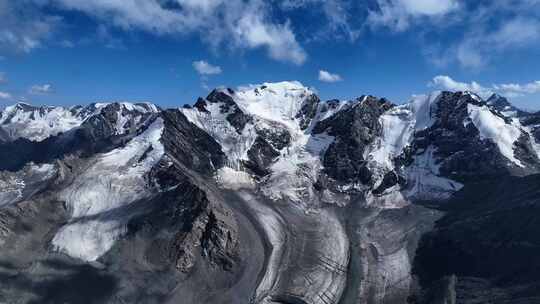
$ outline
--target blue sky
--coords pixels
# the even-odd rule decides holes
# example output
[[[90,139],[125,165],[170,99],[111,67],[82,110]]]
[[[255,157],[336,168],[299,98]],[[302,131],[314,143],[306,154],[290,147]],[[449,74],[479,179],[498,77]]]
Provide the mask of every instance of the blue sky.
[[[410,96],[438,89],[474,91],[484,96],[495,92],[509,97],[517,106],[540,110],[540,0],[368,0],[362,1],[346,0],[22,0],[0,0],[0,107],[21,100],[38,104],[72,105],[100,101],[151,101],[167,108],[193,102],[199,96],[205,96],[211,88],[221,86],[236,87],[242,85],[285,80],[297,80],[317,90],[322,98],[352,98],[365,94],[384,96],[397,103],[405,102]]]

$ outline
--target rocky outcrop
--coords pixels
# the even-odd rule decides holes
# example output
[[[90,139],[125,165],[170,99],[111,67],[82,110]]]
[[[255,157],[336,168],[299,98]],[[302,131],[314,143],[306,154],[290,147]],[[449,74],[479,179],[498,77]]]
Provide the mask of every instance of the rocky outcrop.
[[[251,171],[256,175],[261,177],[269,174],[270,172],[268,168],[280,154],[279,152],[274,149],[272,145],[271,145],[265,140],[262,137],[258,136],[247,153],[249,160],[244,162],[244,166]]]
[[[186,180],[170,193],[165,193],[155,200],[150,212],[145,213],[131,220],[128,226],[130,235],[134,237],[140,234],[144,236],[159,235],[167,235],[167,238],[160,238],[160,246],[163,253],[159,256],[159,251],[153,252],[148,247],[147,258],[153,263],[163,263],[170,260],[171,266],[185,273],[191,272],[196,263],[203,258],[209,263],[226,271],[230,270],[240,262],[238,233],[235,221],[230,210],[208,200],[206,194]]]
[[[317,113],[319,107],[320,101],[319,97],[314,94],[310,94],[305,100],[300,110],[295,117],[300,120],[299,124],[301,129],[304,130],[308,128],[315,117]]]
[[[145,130],[157,117],[156,108],[148,108],[149,112],[145,112],[138,108],[130,110],[123,104],[109,104],[93,115],[89,117],[79,126],[57,135],[52,135],[40,141],[35,141],[22,137],[15,140],[4,142],[0,141],[0,159],[6,160],[0,164],[0,170],[7,170],[16,171],[21,169],[28,162],[40,163],[51,163],[68,155],[74,155],[87,158],[97,153],[103,153],[114,149],[124,144]],[[145,109],[150,105],[144,104],[137,106]],[[123,117],[122,124],[118,117]]]
[[[509,100],[505,97],[498,94],[492,94],[486,101],[487,104],[494,109],[510,117],[522,117],[527,116],[531,114],[512,105]]]
[[[370,304],[507,302],[513,300],[525,302],[538,300],[537,220],[538,177],[529,175],[539,171],[538,145],[535,139],[540,122],[534,114],[516,117],[503,112],[508,106],[503,99],[485,101],[472,93],[445,93],[415,97],[409,104],[397,105],[369,95],[350,101],[331,100],[324,103],[309,89],[294,81],[237,89],[219,89],[181,109],[162,110],[150,104],[112,103],[69,108],[59,112],[76,119],[73,127],[37,140],[0,133],[0,302],[84,302],[85,297],[99,303],[235,303]],[[50,112],[19,107],[24,116],[6,118],[7,124],[45,117]]]
[[[234,94],[234,90],[228,89],[227,93],[219,90],[215,90],[210,93],[206,99],[209,103],[220,103],[220,112],[226,115],[226,120],[235,128],[238,133],[241,133],[247,123],[251,122],[252,118],[244,113],[237,105],[229,94]]]
[[[535,112],[537,113],[532,113],[528,115],[521,118],[520,120],[522,124],[530,129],[532,135],[536,140],[537,143],[540,143],[540,112]]]
[[[369,184],[371,181],[371,173],[368,168],[366,159],[364,159],[364,153],[366,149],[381,133],[382,128],[379,122],[379,117],[386,111],[395,106],[385,99],[380,99],[370,96],[366,96],[358,99],[357,103],[349,108],[339,112],[327,119],[320,122],[314,127],[313,132],[315,134],[325,133],[335,137],[334,141],[328,148],[325,153],[323,158],[324,170],[330,177],[340,182],[348,184],[358,182],[362,184]]]
[[[226,157],[218,143],[205,132],[187,120],[187,118],[178,110],[166,110],[161,113],[165,126],[161,141],[163,142],[165,148],[166,154],[184,166],[204,174],[211,174],[225,163]]]
[[[416,133],[412,146],[412,154],[428,150],[430,146],[435,148],[434,156],[440,160],[440,171],[443,176],[465,182],[471,179],[475,179],[481,176],[492,176],[508,174],[510,172],[517,174],[530,174],[537,170],[538,159],[527,134],[523,132],[513,147],[516,158],[527,164],[526,168],[521,168],[501,154],[495,142],[481,137],[479,130],[470,119],[469,109],[470,105],[481,107],[486,103],[470,93],[459,93],[443,92],[439,98],[436,114],[436,121],[428,128]],[[492,115],[504,120],[507,124],[511,124],[510,119],[493,110]]]

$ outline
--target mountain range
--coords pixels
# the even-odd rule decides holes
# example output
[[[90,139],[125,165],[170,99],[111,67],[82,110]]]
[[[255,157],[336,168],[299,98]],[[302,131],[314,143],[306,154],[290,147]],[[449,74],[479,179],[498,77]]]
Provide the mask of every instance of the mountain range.
[[[38,106],[22,103],[4,108],[0,116],[0,303],[280,303],[284,304],[503,303],[540,303],[540,114],[520,110],[499,94],[484,100],[472,92],[437,92],[413,97],[409,103],[397,105],[384,98],[366,95],[350,100],[321,100],[314,91],[297,82],[280,82],[230,89],[215,89],[205,98],[199,98],[193,105],[166,110],[150,103],[100,103],[70,107]]]

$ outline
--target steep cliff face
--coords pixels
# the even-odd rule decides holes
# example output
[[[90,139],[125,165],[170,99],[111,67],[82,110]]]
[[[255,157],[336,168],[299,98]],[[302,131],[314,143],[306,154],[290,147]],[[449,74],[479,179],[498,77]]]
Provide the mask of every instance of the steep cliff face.
[[[325,172],[333,179],[345,184],[362,184],[369,185],[372,181],[372,174],[368,166],[368,161],[365,157],[365,153],[368,148],[377,138],[381,137],[383,128],[379,120],[382,114],[395,106],[384,99],[380,99],[370,96],[358,98],[351,107],[340,111],[328,118],[317,123],[313,131],[316,134],[325,133],[335,138],[326,151],[323,158],[323,164],[325,168]]]
[[[109,103],[67,108],[41,107],[20,104],[3,110],[0,126],[0,274],[0,302],[155,303],[299,303],[319,304],[356,303],[451,303],[479,298],[495,302],[517,296],[536,298],[535,274],[518,261],[497,269],[505,255],[524,261],[526,255],[534,254],[534,176],[540,169],[537,114],[513,113],[504,100],[493,97],[486,101],[468,92],[440,92],[414,97],[409,103],[397,105],[383,98],[364,96],[350,101],[321,101],[313,91],[297,82],[281,82],[231,89],[217,89],[188,107],[164,110],[150,104]],[[504,183],[516,184],[516,191],[505,190]],[[517,229],[519,219],[526,219],[529,224]],[[492,186],[500,190],[495,194],[487,193]],[[511,273],[523,273],[511,280]]]

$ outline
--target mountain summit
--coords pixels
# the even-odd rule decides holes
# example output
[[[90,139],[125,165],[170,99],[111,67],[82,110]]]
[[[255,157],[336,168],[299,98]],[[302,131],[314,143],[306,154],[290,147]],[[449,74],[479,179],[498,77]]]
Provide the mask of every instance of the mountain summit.
[[[512,297],[518,289],[539,296],[533,280],[496,282],[505,272],[464,269],[454,259],[473,259],[480,255],[476,250],[493,249],[495,245],[476,246],[466,255],[453,254],[465,249],[459,241],[476,242],[472,236],[462,235],[456,213],[472,221],[466,230],[492,229],[496,221],[485,220],[490,211],[501,211],[501,205],[481,202],[469,206],[465,202],[502,181],[512,181],[517,191],[488,199],[523,199],[540,170],[540,123],[536,116],[514,109],[505,98],[496,95],[485,101],[470,92],[438,92],[414,97],[409,103],[397,105],[386,99],[365,95],[352,100],[321,101],[315,92],[298,82],[279,82],[232,89],[216,89],[190,106],[166,110],[149,103],[102,103],[68,108],[22,104],[7,107],[0,115],[0,276],[6,279],[0,288],[0,302],[149,303],[373,303],[438,303],[457,296],[468,300],[483,295],[483,288],[499,288],[486,302]],[[454,251],[443,257],[455,268],[431,267],[435,258],[442,255],[440,244],[451,244]],[[517,204],[535,211],[537,199]],[[528,239],[514,246],[524,251],[533,249],[525,246]],[[519,260],[511,270],[518,271],[524,264]],[[494,255],[490,265],[503,262]],[[517,221],[510,214],[504,220]]]

